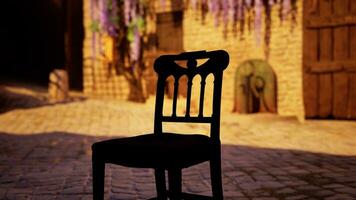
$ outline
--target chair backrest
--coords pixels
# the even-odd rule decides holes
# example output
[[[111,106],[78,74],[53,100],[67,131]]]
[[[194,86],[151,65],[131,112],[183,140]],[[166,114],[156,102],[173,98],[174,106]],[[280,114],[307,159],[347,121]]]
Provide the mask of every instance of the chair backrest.
[[[162,133],[162,122],[174,122],[197,123],[210,123],[210,138],[219,142],[220,132],[220,118],[221,96],[222,84],[223,70],[227,68],[229,61],[229,57],[228,52],[221,50],[207,52],[205,51],[187,52],[176,55],[163,55],[156,59],[154,64],[154,68],[158,75],[155,110],[154,132],[158,134]],[[165,86],[166,81],[169,76],[174,76],[174,89],[173,96],[172,115],[168,116],[163,116],[163,106]],[[213,74],[214,78],[212,110],[212,116],[203,116],[204,106],[204,99],[206,79],[209,74]],[[188,78],[187,83],[186,110],[185,116],[177,116],[177,104],[179,81],[180,77],[185,76]],[[198,75],[201,75],[201,80],[199,104],[199,112],[198,116],[190,116],[192,86],[193,78]],[[176,61],[187,61],[187,68],[182,67],[177,64]],[[206,62],[199,66],[197,66],[197,59],[208,59]]]

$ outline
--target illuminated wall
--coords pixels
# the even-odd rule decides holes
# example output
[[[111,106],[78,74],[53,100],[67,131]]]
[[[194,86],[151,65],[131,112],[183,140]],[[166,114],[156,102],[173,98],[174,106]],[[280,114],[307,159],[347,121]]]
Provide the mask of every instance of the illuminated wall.
[[[272,21],[270,47],[270,52],[268,62],[275,71],[277,78],[277,104],[278,114],[283,115],[298,116],[299,119],[304,119],[304,113],[302,83],[302,1],[298,1],[297,6],[297,23],[292,32],[291,29],[291,20],[287,19],[281,24],[279,17],[278,5],[272,8]],[[229,67],[224,75],[223,96],[223,109],[230,111],[233,109],[234,85],[235,73],[238,65],[245,60],[258,58],[266,60],[263,46],[264,28],[262,27],[261,45],[256,44],[256,40],[253,27],[248,31],[247,24],[242,39],[238,32],[236,37],[229,24],[226,34],[224,38],[223,26],[215,27],[213,16],[208,15],[203,26],[201,22],[201,14],[189,9],[185,12],[184,18],[184,48],[186,51],[203,49],[209,50],[218,49],[224,49],[228,51],[231,58]]]
[[[213,16],[208,14],[203,26],[200,13],[189,7],[184,9],[183,26],[183,47],[185,51],[199,50],[203,49],[207,50],[224,49],[228,51],[231,58],[229,67],[224,75],[223,96],[223,105],[222,107],[224,111],[232,111],[233,107],[235,73],[238,65],[242,62],[249,59],[266,59],[265,56],[263,42],[264,29],[262,24],[262,41],[257,45],[253,27],[249,31],[246,24],[245,33],[241,36],[239,32],[233,32],[230,25],[227,29],[224,36],[223,26],[215,27]],[[297,6],[297,23],[291,31],[291,20],[287,19],[282,23],[279,18],[278,5],[272,9],[272,22],[270,44],[270,50],[268,62],[273,68],[277,77],[277,104],[278,114],[288,116],[296,116],[300,119],[304,119],[302,80],[302,1],[298,1]],[[129,85],[123,76],[116,74],[114,69],[111,69],[106,62],[112,57],[112,42],[110,38],[105,36],[94,36],[90,29],[90,0],[84,0],[84,24],[85,28],[84,55],[84,92],[92,96],[107,97],[118,99],[127,99],[130,90]],[[150,32],[154,33],[156,27],[154,21],[148,22],[148,28]],[[157,9],[157,12],[164,12],[168,9]],[[97,49],[100,41],[102,50],[101,52]],[[93,37],[96,37],[95,44],[93,41]],[[96,50],[92,49],[95,45]],[[92,59],[93,54],[96,58]]]

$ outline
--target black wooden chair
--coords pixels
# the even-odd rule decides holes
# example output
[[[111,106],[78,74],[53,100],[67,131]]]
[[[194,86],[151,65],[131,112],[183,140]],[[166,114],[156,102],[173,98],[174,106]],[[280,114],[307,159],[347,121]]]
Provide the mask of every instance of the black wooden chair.
[[[154,68],[158,75],[155,110],[154,125],[154,133],[125,138],[114,139],[98,142],[92,145],[93,189],[93,200],[102,200],[104,195],[104,185],[105,163],[111,163],[129,167],[144,168],[154,168],[155,174],[157,197],[152,199],[196,199],[211,199],[218,200],[223,199],[223,193],[221,175],[221,155],[220,132],[220,118],[221,96],[223,71],[228,65],[229,61],[229,57],[228,53],[222,50],[208,52],[204,51],[188,52],[177,55],[164,55],[157,58],[154,64]],[[181,192],[182,169],[201,163],[206,161],[210,161],[210,167],[212,191],[212,197],[185,193]],[[206,123],[210,123],[210,137],[203,135],[196,134],[192,135],[162,132],[162,122]],[[186,108],[185,116],[177,116],[176,112],[179,80],[185,74],[188,78]],[[172,116],[163,116],[163,107],[164,93],[166,80],[169,76],[173,76],[175,80],[174,85],[174,89],[172,111]],[[213,74],[214,78],[212,112],[212,116],[203,116],[204,96],[205,90],[206,78],[209,74]],[[193,77],[197,75],[201,75],[201,83],[199,105],[199,112],[198,116],[190,116],[191,94]],[[182,61],[187,60],[187,67],[185,68],[178,65],[175,61]],[[165,169],[168,171],[169,190],[166,189]],[[203,64],[197,67],[197,59],[209,59]]]

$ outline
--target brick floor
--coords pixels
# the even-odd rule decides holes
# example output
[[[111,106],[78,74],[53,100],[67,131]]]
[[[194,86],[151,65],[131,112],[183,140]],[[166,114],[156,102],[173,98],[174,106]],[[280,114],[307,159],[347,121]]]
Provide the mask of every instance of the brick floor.
[[[111,100],[86,99],[79,95],[74,94],[70,102],[54,105],[46,103],[46,91],[29,88],[0,86],[0,199],[91,199],[91,153],[90,146],[93,142],[113,137],[129,136],[151,131],[153,127],[153,98],[145,104],[140,104]],[[266,114],[250,115],[240,115],[229,113],[223,113],[221,124],[223,183],[225,199],[356,199],[356,123],[349,121],[320,121],[310,120],[300,123],[293,118]],[[151,169],[134,169],[111,165],[107,165],[105,199],[146,199],[155,195],[154,177]],[[203,194],[210,194],[209,168],[206,162],[183,171],[183,190]],[[181,125],[169,124],[167,128],[174,131],[207,132],[208,127],[200,125]]]

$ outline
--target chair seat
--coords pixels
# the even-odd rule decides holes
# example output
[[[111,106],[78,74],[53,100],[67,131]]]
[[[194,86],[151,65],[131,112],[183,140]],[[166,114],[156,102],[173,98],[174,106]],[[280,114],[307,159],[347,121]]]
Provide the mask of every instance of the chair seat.
[[[98,142],[92,145],[93,154],[97,157],[108,163],[118,164],[122,166],[144,168],[184,168],[209,160],[213,146],[212,142],[208,136],[200,135],[186,135],[171,133],[164,133],[160,134],[148,134],[131,137],[114,139]]]

